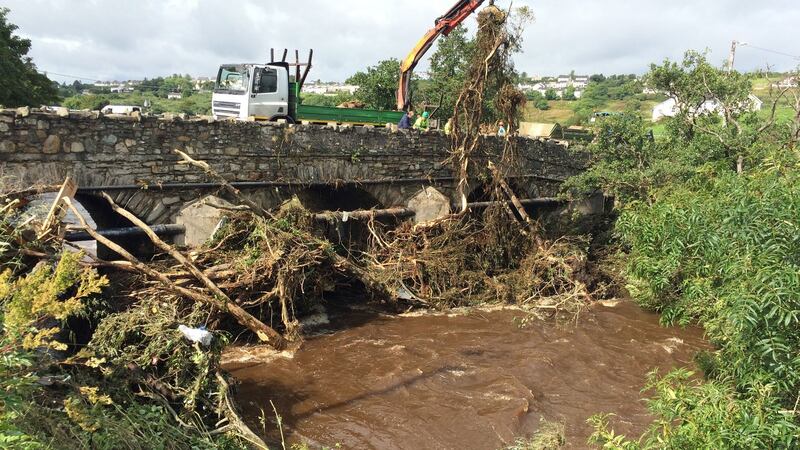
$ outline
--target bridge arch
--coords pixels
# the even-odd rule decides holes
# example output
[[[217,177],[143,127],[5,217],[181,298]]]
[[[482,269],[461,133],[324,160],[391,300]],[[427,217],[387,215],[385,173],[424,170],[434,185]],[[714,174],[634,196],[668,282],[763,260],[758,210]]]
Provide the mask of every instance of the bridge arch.
[[[338,187],[333,185],[314,185],[298,191],[296,195],[302,204],[308,209],[314,212],[325,211],[348,211],[374,209],[382,208],[386,206],[367,190],[351,185]]]

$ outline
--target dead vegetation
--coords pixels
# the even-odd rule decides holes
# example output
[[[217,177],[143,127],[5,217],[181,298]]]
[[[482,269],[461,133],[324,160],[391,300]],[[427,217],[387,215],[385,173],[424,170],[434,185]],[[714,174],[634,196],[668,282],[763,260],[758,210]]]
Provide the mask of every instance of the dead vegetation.
[[[548,242],[543,238],[539,225],[531,218],[505,179],[516,168],[515,137],[505,139],[503,151],[496,162],[490,162],[488,167],[476,167],[473,158],[481,153],[487,92],[494,91],[493,106],[498,117],[515,130],[526,98],[512,83],[513,67],[509,57],[519,47],[524,23],[533,17],[525,9],[512,13],[490,5],[479,13],[475,49],[464,86],[455,105],[451,155],[450,160],[459,176],[458,190],[462,208],[461,213],[421,226],[403,225],[384,234],[373,232],[372,247],[366,258],[392,290],[420,302],[441,307],[492,302],[506,302],[577,314],[591,298],[586,286],[577,276],[586,264],[584,252],[571,241]],[[480,215],[467,211],[468,179],[477,177],[492,180],[492,199],[497,202]]]

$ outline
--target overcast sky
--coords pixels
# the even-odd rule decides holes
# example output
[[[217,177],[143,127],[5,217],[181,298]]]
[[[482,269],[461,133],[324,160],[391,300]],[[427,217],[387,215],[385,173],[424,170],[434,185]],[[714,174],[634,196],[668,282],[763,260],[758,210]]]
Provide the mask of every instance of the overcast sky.
[[[295,0],[291,1],[257,0],[0,0],[0,5],[11,8],[10,20],[34,43],[31,53],[37,66],[57,81],[71,81],[75,76],[93,79],[137,79],[181,72],[199,76],[213,76],[219,64],[229,62],[256,62],[265,60],[270,48],[315,49],[315,65],[309,78],[337,81],[384,58],[403,58],[419,38],[456,0]],[[644,73],[651,62],[680,58],[686,49],[710,49],[712,61],[721,63],[727,56],[732,38],[750,43],[738,51],[736,67],[742,71],[770,67],[782,71],[796,68],[800,60],[758,49],[751,46],[800,56],[800,0],[572,0],[515,0],[514,5],[530,5],[537,18],[525,34],[524,53],[515,57],[517,68],[530,74],[555,75],[573,70],[579,73]],[[498,6],[507,7],[510,0],[497,0]],[[467,20],[474,30],[474,17]]]

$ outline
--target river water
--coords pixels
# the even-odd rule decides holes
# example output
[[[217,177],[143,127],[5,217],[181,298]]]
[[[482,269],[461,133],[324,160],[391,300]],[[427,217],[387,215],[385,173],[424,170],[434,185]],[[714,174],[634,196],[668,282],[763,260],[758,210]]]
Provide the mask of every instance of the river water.
[[[280,442],[270,400],[282,417],[287,443],[308,442],[313,448],[320,445],[359,449],[498,449],[536,431],[542,419],[565,423],[568,448],[587,448],[586,441],[591,431],[585,419],[598,412],[616,413],[615,432],[640,434],[651,419],[640,397],[647,373],[657,368],[663,372],[677,366],[691,366],[694,352],[706,347],[699,329],[661,328],[657,317],[626,301],[612,306],[594,305],[575,326],[537,320],[523,325],[520,321],[526,314],[517,310],[475,311],[459,314],[425,314],[399,317],[354,312],[347,315],[347,328],[326,331],[324,316],[321,329],[294,352],[277,354],[258,347],[237,347],[225,354],[225,367],[240,381],[236,395],[248,424],[270,442]],[[332,317],[329,323],[339,323],[345,319]]]

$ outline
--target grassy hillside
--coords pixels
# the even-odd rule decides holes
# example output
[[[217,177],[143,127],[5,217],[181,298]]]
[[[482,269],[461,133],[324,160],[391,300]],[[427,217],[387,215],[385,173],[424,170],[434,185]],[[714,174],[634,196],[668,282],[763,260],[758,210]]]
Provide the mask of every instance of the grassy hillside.
[[[771,88],[772,84],[777,82],[785,77],[776,77],[766,78],[756,78],[753,82],[753,93],[761,99],[764,103],[764,107],[760,112],[761,118],[767,118],[771,113],[771,107],[776,98],[781,97],[778,99],[775,114],[777,124],[787,123],[793,120],[796,114],[791,105],[795,100],[795,95],[800,96],[800,89],[793,89],[788,91],[781,96],[780,91],[776,88]]]
[[[170,99],[159,97],[150,93],[135,92],[122,94],[101,94],[77,95],[63,99],[62,105],[71,109],[83,109],[98,110],[107,105],[124,105],[143,106],[145,100],[149,100],[151,105],[150,111],[157,114],[164,113],[183,113],[191,115],[207,115],[211,113],[211,92],[202,92],[180,99]]]
[[[555,100],[548,102],[550,109],[546,110],[540,110],[534,107],[531,101],[526,106],[523,117],[523,121],[534,122],[541,122],[548,123],[557,122],[563,125],[572,125],[582,122],[582,118],[576,113],[575,108],[578,102],[572,101]],[[644,119],[649,121],[651,117],[653,107],[660,102],[651,99],[645,100],[641,100],[634,98],[624,100],[610,100],[594,110],[597,112],[624,112],[632,109],[640,114]]]
[[[776,121],[779,125],[791,122],[796,114],[792,106],[795,101],[795,95],[800,96],[800,89],[793,89],[780,96],[779,90],[772,88],[772,84],[784,78],[784,76],[773,76],[771,77],[757,77],[752,80],[752,92],[763,101],[764,105],[758,115],[763,119],[768,118],[771,113],[771,108],[775,98],[779,97],[775,113]],[[586,123],[588,119],[580,114],[581,101],[571,101],[556,100],[548,102],[549,110],[540,110],[535,107],[533,101],[529,101],[524,111],[523,120],[530,122],[559,123],[565,126]],[[590,108],[594,112],[623,112],[633,110],[647,122],[650,122],[653,108],[663,99],[652,96],[644,96],[639,94],[620,100],[607,99],[598,101]],[[652,124],[653,133],[657,136],[663,133],[665,126],[661,123]]]

